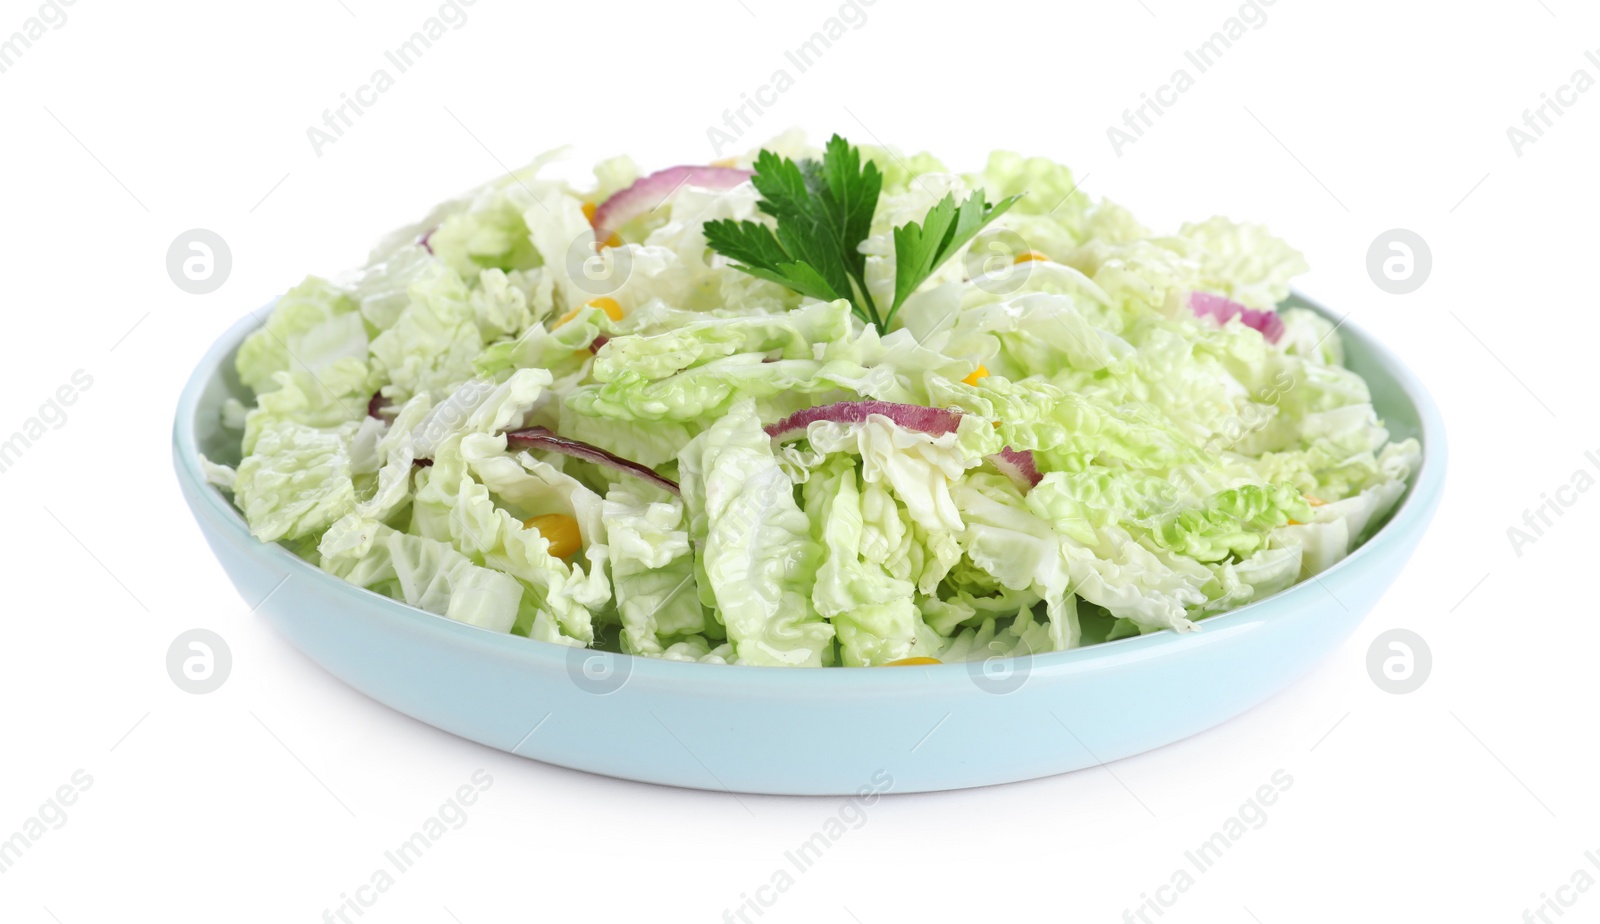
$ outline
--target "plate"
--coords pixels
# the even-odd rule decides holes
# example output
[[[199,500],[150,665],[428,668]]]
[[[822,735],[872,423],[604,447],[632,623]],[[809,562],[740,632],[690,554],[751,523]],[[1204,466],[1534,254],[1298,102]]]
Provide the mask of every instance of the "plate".
[[[1389,521],[1358,550],[1313,580],[1203,622],[1200,631],[1155,633],[1070,651],[982,662],[875,669],[793,669],[673,662],[571,648],[492,632],[449,620],[345,583],[275,545],[257,542],[227,497],[204,481],[197,454],[219,460],[237,459],[237,434],[223,431],[220,411],[227,397],[251,397],[233,372],[233,352],[260,321],[251,315],[222,335],[195,369],[178,403],[174,436],[175,464],[185,498],[212,550],[243,598],[305,655],[353,688],[422,722],[488,746],[549,763],[626,779],[709,790],[778,794],[838,794],[950,790],[1029,779],[1095,766],[1181,740],[1238,715],[1284,688],[1344,642],[1399,574],[1431,520],[1442,494],[1446,455],[1443,425],[1427,391],[1396,358],[1355,325],[1341,324],[1347,365],[1368,381],[1375,407],[1395,438],[1418,437],[1424,460]],[[1297,294],[1284,303],[1330,313]]]

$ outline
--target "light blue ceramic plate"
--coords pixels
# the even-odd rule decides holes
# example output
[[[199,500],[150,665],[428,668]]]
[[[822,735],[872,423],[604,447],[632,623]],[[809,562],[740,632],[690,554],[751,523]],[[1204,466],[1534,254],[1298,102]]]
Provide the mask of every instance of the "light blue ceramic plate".
[[[1420,437],[1425,460],[1395,514],[1363,547],[1315,580],[1204,622],[1201,632],[1165,632],[1026,659],[885,669],[789,669],[677,663],[567,648],[474,628],[356,588],[251,535],[229,500],[202,480],[196,453],[223,461],[237,458],[237,435],[222,432],[219,411],[227,396],[249,397],[231,368],[235,348],[259,322],[248,316],[215,343],[193,374],[178,404],[174,440],[176,467],[184,494],[209,544],[241,594],[306,655],[356,689],[420,721],[489,746],[555,764],[623,778],[704,789],[776,794],[848,794],[867,787],[905,792],[957,789],[1034,778],[1092,766],[1166,745],[1212,727],[1256,705],[1289,684],[1348,637],[1396,577],[1421,538],[1440,500],[1447,452],[1442,423],[1425,389],[1387,350],[1349,323],[1341,326],[1349,366],[1369,382],[1377,410],[1396,437]]]

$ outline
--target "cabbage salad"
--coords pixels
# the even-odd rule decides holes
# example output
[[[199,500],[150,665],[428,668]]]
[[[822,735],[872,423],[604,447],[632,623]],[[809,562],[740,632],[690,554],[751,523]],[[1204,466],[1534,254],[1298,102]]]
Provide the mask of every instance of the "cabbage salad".
[[[224,418],[241,435],[237,464],[203,461],[209,480],[231,494],[253,533],[353,584],[463,623],[539,641],[676,660],[782,666],[860,666],[959,661],[1062,650],[1196,623],[1314,576],[1350,553],[1395,506],[1421,456],[1416,440],[1390,441],[1361,378],[1343,367],[1337,326],[1309,309],[1277,310],[1304,258],[1261,227],[1214,218],[1159,235],[1112,202],[1090,200],[1060,164],[997,151],[980,173],[953,173],[932,156],[784,136],[742,158],[644,173],[626,156],[602,162],[582,187],[542,176],[553,154],[447,204],[378,245],[365,269],[337,282],[311,277],[287,293],[237,351],[236,372],[255,404],[229,401]]]

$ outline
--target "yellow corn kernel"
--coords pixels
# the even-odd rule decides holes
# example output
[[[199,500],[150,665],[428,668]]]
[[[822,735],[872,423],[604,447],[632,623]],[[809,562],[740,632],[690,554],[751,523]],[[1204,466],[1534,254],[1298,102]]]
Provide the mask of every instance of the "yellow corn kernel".
[[[568,558],[581,548],[582,539],[577,521],[573,518],[562,514],[547,514],[530,517],[524,522],[524,526],[537,532],[550,543],[548,550],[551,555],[561,558]]]
[[[584,305],[573,309],[557,319],[552,328],[558,327],[574,319],[584,307],[594,307],[599,308],[614,321],[620,321],[623,317],[623,312],[619,303],[612,298],[603,296],[591,300]]]
[[[581,207],[584,215],[590,226],[594,228],[594,222],[598,207],[593,201],[584,201]],[[623,243],[620,237],[615,233],[609,233],[605,241],[596,242],[596,250],[606,247],[620,247]]]
[[[928,665],[935,665],[943,663],[938,659],[929,657],[910,657],[887,662],[883,666],[905,666]]]
[[[1323,506],[1327,504],[1327,502],[1311,495],[1303,495],[1304,500],[1313,508]],[[1299,525],[1303,525],[1300,521],[1293,519],[1289,519],[1286,525],[1294,526]]]
[[[986,377],[990,374],[985,365],[979,364],[974,371],[962,380],[962,383],[971,386],[976,386],[978,381]]]
[[[1033,250],[1028,250],[1014,258],[1014,265],[1032,261],[1049,262],[1048,257],[1039,251]]]
[[[728,157],[712,161],[710,166],[729,168],[736,166],[737,160],[735,157]]]

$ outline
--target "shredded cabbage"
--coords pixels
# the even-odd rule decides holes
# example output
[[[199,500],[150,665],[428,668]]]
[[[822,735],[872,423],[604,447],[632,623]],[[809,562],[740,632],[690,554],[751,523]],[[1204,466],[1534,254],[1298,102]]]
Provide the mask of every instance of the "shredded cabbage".
[[[1058,163],[997,151],[979,174],[952,174],[934,157],[864,149],[884,180],[865,242],[865,286],[878,298],[895,292],[895,227],[921,220],[944,194],[1022,198],[926,279],[883,332],[852,314],[849,301],[817,301],[745,272],[708,248],[704,227],[711,220],[771,221],[754,186],[676,189],[651,213],[623,225],[620,245],[597,249],[586,215],[641,174],[627,157],[602,162],[589,189],[539,177],[549,157],[452,202],[384,242],[363,270],[339,282],[312,278],[285,294],[235,358],[254,405],[230,406],[229,423],[243,427],[236,463],[204,463],[262,541],[279,541],[338,577],[453,620],[534,640],[678,660],[785,666],[873,666],[913,657],[961,660],[1073,648],[1146,632],[1195,629],[1204,619],[1304,581],[1351,553],[1392,511],[1421,457],[1416,440],[1392,441],[1361,378],[1345,368],[1337,329],[1311,311],[1285,310],[1276,344],[1229,312],[1201,317],[1189,308],[1196,291],[1252,310],[1276,311],[1305,259],[1261,227],[1213,218],[1158,235],[1114,203],[1092,201]],[[957,410],[961,425],[942,433],[917,432],[884,415],[816,422],[780,441],[763,428],[804,408],[867,400]],[[515,449],[504,434],[538,425],[651,468],[680,487],[682,495],[584,459]],[[1029,453],[1043,478],[1018,485],[990,460],[1004,449]],[[555,516],[578,531],[582,548],[566,555],[534,525]]]

